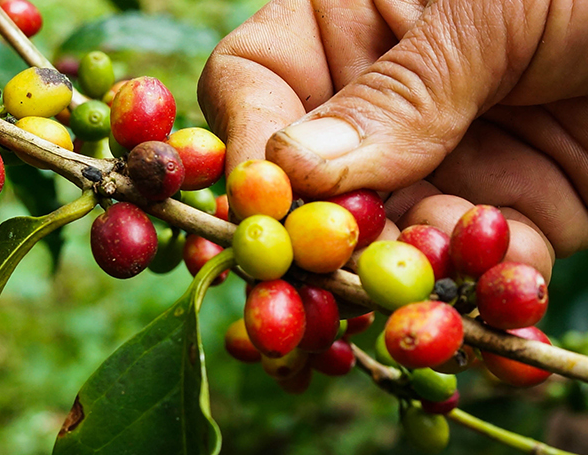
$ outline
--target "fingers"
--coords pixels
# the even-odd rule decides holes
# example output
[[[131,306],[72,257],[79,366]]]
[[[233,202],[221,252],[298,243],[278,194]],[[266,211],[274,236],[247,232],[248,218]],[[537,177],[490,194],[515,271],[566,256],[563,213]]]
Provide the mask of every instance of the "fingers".
[[[540,271],[548,282],[550,279],[554,259],[552,254],[553,250],[550,244],[538,231],[528,219],[513,209],[507,209],[503,212],[508,221],[510,232],[510,241],[505,260],[526,263]],[[461,216],[474,205],[460,197],[441,194],[424,198],[403,215],[397,223],[401,230],[411,225],[418,224],[428,224],[434,226],[451,235],[454,227]]]
[[[533,222],[553,246],[558,256],[566,256],[588,247],[588,212],[579,194],[559,165],[548,156],[491,124],[479,120],[472,127],[457,149],[450,155],[427,180],[444,193],[455,194],[472,202],[511,207]]]
[[[326,101],[339,89],[361,73],[396,42],[394,35],[371,2],[367,0],[348,2],[344,8],[335,2],[325,1],[276,0],[270,3],[244,24],[220,42],[207,63],[199,83],[199,101],[210,127],[227,145],[227,173],[239,162],[252,158],[264,158],[266,140],[275,132],[283,128]]]
[[[406,186],[423,178],[432,171],[457,144],[474,118],[508,93],[530,60],[540,37],[548,7],[539,1],[533,11],[525,10],[521,2],[460,2],[440,0],[427,6],[413,29],[405,33],[401,41],[332,98],[299,121],[272,136],[266,150],[267,157],[276,162],[289,174],[297,192],[310,197],[324,196],[363,187],[384,191]],[[517,19],[523,14],[527,16],[523,25]],[[469,30],[467,35],[456,34],[456,30]]]

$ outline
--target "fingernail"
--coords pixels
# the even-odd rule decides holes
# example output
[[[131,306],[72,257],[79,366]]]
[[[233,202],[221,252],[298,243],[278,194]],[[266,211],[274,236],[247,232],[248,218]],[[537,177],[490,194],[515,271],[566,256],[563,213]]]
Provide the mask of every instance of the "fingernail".
[[[357,148],[360,143],[360,136],[356,129],[350,124],[342,119],[331,117],[325,117],[307,121],[290,126],[284,129],[284,133],[303,147],[320,156],[326,159],[332,159],[346,154]]]

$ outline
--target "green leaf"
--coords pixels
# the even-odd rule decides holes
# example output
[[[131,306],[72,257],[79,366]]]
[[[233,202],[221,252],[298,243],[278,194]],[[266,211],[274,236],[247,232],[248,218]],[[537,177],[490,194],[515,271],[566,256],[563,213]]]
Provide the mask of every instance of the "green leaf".
[[[75,201],[62,207],[47,215],[39,217],[17,217],[7,220],[0,225],[0,294],[4,288],[10,276],[20,261],[33,246],[37,242],[45,236],[56,229],[80,218],[92,210],[96,203],[94,192],[88,191]]]
[[[40,216],[58,209],[61,206],[57,199],[57,194],[55,184],[55,178],[56,174],[43,172],[35,167],[27,165],[21,165],[19,166],[11,166],[6,168],[7,175],[13,186],[15,193],[27,209],[32,216]],[[62,248],[64,244],[61,229],[57,229],[42,239],[48,247],[51,254],[53,271],[55,271],[57,266]]]
[[[136,10],[140,9],[140,4],[138,0],[110,0],[110,2],[121,10],[123,11],[130,10]]]
[[[219,454],[221,441],[220,432],[210,413],[209,392],[197,314],[204,292],[214,277],[235,262],[230,248],[206,264],[195,278],[191,289],[168,310],[115,352],[92,376],[81,389],[58,437],[53,451],[53,455],[121,455],[125,454],[174,455]]]
[[[58,52],[65,54],[82,54],[91,50],[100,49],[107,53],[120,51],[149,52],[161,55],[182,54],[191,57],[208,56],[221,37],[212,29],[198,28],[178,21],[168,16],[157,16],[136,12],[127,12],[84,25],[72,34],[62,45]]]

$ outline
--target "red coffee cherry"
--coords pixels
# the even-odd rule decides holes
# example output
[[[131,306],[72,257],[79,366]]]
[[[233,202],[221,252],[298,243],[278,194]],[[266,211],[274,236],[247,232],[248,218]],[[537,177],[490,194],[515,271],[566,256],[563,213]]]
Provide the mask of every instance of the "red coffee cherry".
[[[129,278],[135,276],[147,267],[157,252],[157,233],[152,223],[145,213],[138,207],[126,202],[119,202],[109,207],[106,212],[98,216],[93,222],[90,235],[92,253],[99,266],[108,274],[117,278]]]
[[[195,276],[206,263],[213,257],[223,251],[222,247],[202,237],[192,234],[187,236],[184,246],[183,253],[184,261],[190,273]],[[216,277],[212,284],[213,286],[218,285],[225,281],[228,276],[229,270],[226,270]]]
[[[127,162],[129,176],[140,193],[149,200],[158,201],[164,200],[178,192],[184,179],[185,171],[180,157],[174,148],[163,142],[157,141],[148,141],[140,144],[133,148],[129,154]]]
[[[226,147],[222,141],[212,133],[204,128],[193,127],[178,130],[171,134],[167,140],[167,143],[175,148],[179,154],[186,170],[186,176],[182,186],[182,190],[197,190],[209,187],[220,179],[224,172],[225,166]]]
[[[229,222],[229,208],[228,199],[226,194],[218,196],[215,200],[216,200],[216,210],[214,214],[216,217],[224,220]]]
[[[435,281],[452,276],[453,266],[449,254],[450,237],[444,232],[434,226],[424,225],[415,225],[405,228],[401,233],[397,240],[414,246],[426,255],[434,271]]]
[[[448,361],[463,343],[463,327],[460,314],[452,307],[439,301],[425,301],[407,305],[396,310],[387,321],[385,329],[385,342],[391,356],[399,363],[409,368],[418,368],[433,367]]]
[[[375,319],[375,312],[372,311],[359,316],[347,319],[348,324],[347,329],[345,333],[346,336],[349,336],[364,332],[371,326]]]
[[[356,361],[350,343],[343,339],[339,339],[334,342],[329,349],[321,353],[311,355],[309,361],[312,368],[328,376],[338,376],[347,375],[355,365]]]
[[[121,87],[114,98],[111,108],[111,129],[114,139],[123,147],[130,150],[142,142],[151,141],[165,141],[172,128],[176,113],[176,104],[173,96],[166,86],[156,78],[144,76],[130,80]]]
[[[225,342],[225,348],[230,355],[237,360],[247,363],[255,363],[261,361],[261,354],[252,344],[245,327],[244,319],[241,318],[230,325],[225,334],[224,340]]]
[[[255,286],[250,293],[245,304],[244,314],[245,324],[250,338],[255,347],[265,356],[273,358],[284,356],[293,350],[300,342],[304,334],[306,322],[303,303],[295,289],[285,281],[279,279],[271,281],[264,281]]]
[[[306,317],[306,329],[303,337],[298,346],[300,349],[311,352],[321,352],[329,349],[336,337],[338,332],[340,323],[338,306],[332,293],[317,287],[308,285],[305,285],[298,291],[304,306]]]
[[[503,262],[491,268],[481,276],[476,285],[476,297],[480,315],[485,322],[494,327],[501,329],[512,329],[532,326],[541,320],[547,309],[548,303],[548,295],[547,284],[542,276],[535,268],[521,263],[509,262]]]
[[[494,354],[485,351],[481,351],[483,360],[488,370],[501,380],[511,385],[519,387],[532,387],[545,381],[551,374],[551,372]],[[507,330],[508,333],[523,338],[542,342],[551,345],[549,338],[538,328],[533,326],[529,327]]]
[[[5,169],[3,161],[1,155],[0,158],[0,192],[2,191],[5,181]]]
[[[458,406],[459,402],[460,395],[458,390],[456,390],[453,395],[449,398],[443,401],[437,402],[424,399],[419,400],[421,401],[422,409],[426,412],[430,414],[447,414]]]
[[[465,213],[458,221],[451,235],[450,250],[450,255],[457,272],[463,275],[477,278],[490,268],[502,261],[508,248],[510,235],[507,222],[500,210],[495,207],[486,205],[477,205]]]
[[[36,6],[27,0],[5,0],[0,2],[0,6],[24,34],[29,38],[38,33],[41,28],[43,23],[42,17]]]
[[[369,189],[360,189],[329,198],[327,201],[336,203],[347,209],[354,217],[358,225],[359,233],[356,249],[363,248],[376,240],[384,228],[386,220],[386,217],[383,203],[377,192]]]

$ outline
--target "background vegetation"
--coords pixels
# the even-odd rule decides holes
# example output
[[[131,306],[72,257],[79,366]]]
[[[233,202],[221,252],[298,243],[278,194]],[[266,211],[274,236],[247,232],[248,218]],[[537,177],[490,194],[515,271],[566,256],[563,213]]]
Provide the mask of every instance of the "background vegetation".
[[[147,271],[131,280],[118,281],[102,272],[91,257],[88,230],[96,213],[68,226],[50,243],[39,243],[18,267],[0,298],[0,454],[38,455],[50,454],[55,437],[83,382],[115,349],[172,304],[192,280],[184,265],[163,277]],[[301,397],[285,395],[263,372],[260,366],[241,365],[224,353],[223,336],[228,324],[241,316],[245,285],[233,275],[223,286],[213,289],[206,298],[201,317],[210,383],[213,414],[223,433],[223,454],[362,454],[413,453],[397,430],[397,402],[373,386],[368,378],[357,370],[344,378],[330,379],[316,375],[309,391]],[[44,54],[54,59],[67,55],[79,56],[92,49],[103,49],[115,60],[117,77],[148,75],[159,77],[175,94],[179,111],[178,126],[204,124],[196,99],[196,81],[208,55],[218,40],[261,7],[264,0],[123,0],[115,1],[35,0],[45,20],[44,28],[34,41]],[[558,378],[533,391],[518,391],[495,383],[484,373],[476,370],[459,376],[463,409],[514,431],[586,454],[586,397],[584,387]],[[557,263],[551,286],[551,307],[542,326],[550,336],[572,338],[568,330],[588,331],[588,255],[580,254]],[[70,201],[80,192],[68,182],[47,172],[30,173],[22,167],[10,169],[8,185],[0,195],[0,222],[20,214],[49,212],[52,206]],[[513,451],[452,425],[453,438],[446,454],[507,454]],[[0,87],[25,66],[11,49],[0,42]],[[370,332],[357,337],[356,343],[369,351],[385,319],[379,316]],[[29,198],[33,191],[42,191],[45,196],[41,202]]]

